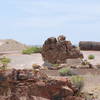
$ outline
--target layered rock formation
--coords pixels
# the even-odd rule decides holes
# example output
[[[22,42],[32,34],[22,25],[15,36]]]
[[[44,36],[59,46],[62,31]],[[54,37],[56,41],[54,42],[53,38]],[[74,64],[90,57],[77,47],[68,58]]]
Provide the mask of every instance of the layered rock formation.
[[[0,72],[0,100],[83,100],[82,98],[74,96],[77,91],[77,90],[71,83],[69,79],[65,78],[55,78],[55,79],[47,77],[48,76],[45,76],[40,72],[37,73],[37,75],[30,72],[33,72],[30,70],[14,70],[11,72],[6,72],[8,71],[2,72]]]
[[[66,40],[66,38],[62,35],[57,38],[57,39],[53,37],[49,38],[45,41],[44,46],[43,44],[42,54],[44,61],[54,64],[57,63],[62,63],[66,62],[66,59],[81,58],[83,58],[83,55],[81,54],[79,49],[78,49],[74,46],[73,46],[71,42]]]

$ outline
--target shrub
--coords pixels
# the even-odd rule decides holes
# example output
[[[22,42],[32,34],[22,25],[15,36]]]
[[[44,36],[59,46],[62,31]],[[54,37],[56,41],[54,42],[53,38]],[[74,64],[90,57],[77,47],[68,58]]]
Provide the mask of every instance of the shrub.
[[[71,80],[72,84],[76,87],[77,91],[76,95],[77,94],[78,95],[80,93],[84,86],[84,78],[80,76],[72,76]]]
[[[68,76],[77,75],[69,68],[63,68],[59,70],[60,75],[63,76]]]
[[[58,67],[60,65],[58,64],[53,64],[53,67]]]
[[[26,49],[22,51],[22,54],[32,54],[32,50],[28,49]]]
[[[31,48],[32,52],[33,53],[41,53],[41,47],[33,47]]]
[[[26,50],[24,50],[23,49],[22,54],[29,54],[31,53]]]
[[[9,58],[3,57],[4,58],[0,58],[0,62],[2,65],[0,68],[1,70],[5,70],[7,68],[7,64],[10,63],[11,60]]]
[[[10,59],[5,57],[1,58],[0,57],[0,61],[2,64],[6,64],[10,63]]]
[[[32,48],[28,48],[22,51],[23,54],[29,54],[36,53],[40,53],[41,51],[41,47],[30,47]]]
[[[90,59],[95,59],[95,56],[94,55],[90,55],[89,54],[88,59],[92,60]]]

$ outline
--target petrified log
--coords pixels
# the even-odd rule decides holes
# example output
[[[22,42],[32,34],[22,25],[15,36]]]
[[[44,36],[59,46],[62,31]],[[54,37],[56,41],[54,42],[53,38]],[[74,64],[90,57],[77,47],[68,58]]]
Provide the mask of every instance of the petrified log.
[[[100,42],[87,41],[80,41],[79,44],[80,49],[83,50],[98,50],[96,51],[100,50]]]
[[[4,95],[0,93],[0,100],[83,100],[80,98],[81,99],[76,99],[78,98],[72,95],[75,95],[75,91],[77,91],[77,88],[74,87],[69,79],[67,78],[60,77],[52,78],[47,77],[46,80],[42,79],[41,76],[38,80],[33,78],[35,77],[33,76],[32,80],[34,80],[33,82],[27,81],[29,79],[22,80],[16,81],[18,80],[12,80],[13,79],[11,77],[8,78],[11,78],[11,79],[5,81],[8,81],[9,85],[8,90],[6,90],[7,93],[8,91],[8,94]],[[22,73],[28,74],[29,71],[27,69],[27,73],[26,72],[22,70],[19,70],[24,72]],[[9,72],[6,71],[4,74]],[[11,80],[13,81],[9,82],[9,80]],[[2,79],[1,82],[3,81]],[[2,88],[4,88],[3,86]],[[17,73],[17,70],[16,71]],[[4,92],[5,93],[5,90]]]
[[[67,38],[65,37],[61,35],[61,37],[60,35],[57,39],[53,37],[49,38],[44,42],[42,50],[42,56],[45,62],[48,62],[53,64],[58,63],[62,63],[66,62],[66,59],[81,58],[84,56],[80,53],[79,49],[76,48],[78,47],[73,46],[71,42],[69,41],[64,40]]]

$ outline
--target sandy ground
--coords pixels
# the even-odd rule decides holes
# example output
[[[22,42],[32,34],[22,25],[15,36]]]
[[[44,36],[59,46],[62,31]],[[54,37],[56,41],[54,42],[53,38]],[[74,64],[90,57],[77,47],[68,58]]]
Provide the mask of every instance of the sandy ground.
[[[84,78],[84,84],[85,82],[83,90],[85,92],[91,93],[92,94],[93,93],[95,97],[99,98],[98,100],[100,100],[100,79],[100,75],[94,75],[88,74],[83,76]]]
[[[37,64],[41,65],[45,62],[43,62],[41,54],[37,53],[37,54],[28,55],[16,54],[12,54],[4,55],[7,57],[11,59],[11,63],[9,65],[10,67],[9,68],[23,69],[26,68],[24,69],[28,69],[32,68],[32,64]]]
[[[24,55],[16,53],[17,54],[8,54],[4,55],[11,59],[11,63],[9,64],[10,68],[15,68],[20,69],[27,68],[31,68],[32,64],[37,64],[42,65],[44,62],[42,58],[41,54],[37,53],[37,54],[28,55]],[[84,57],[84,59],[89,59],[87,57],[92,54],[95,56],[95,59],[91,60],[88,61],[94,65],[100,64],[100,51],[80,51],[83,53]]]
[[[100,64],[100,51],[80,51],[83,53],[84,57],[84,59],[88,59],[88,56],[92,54],[93,55],[95,56],[95,59],[91,60],[88,61],[92,63],[91,64],[95,65]]]

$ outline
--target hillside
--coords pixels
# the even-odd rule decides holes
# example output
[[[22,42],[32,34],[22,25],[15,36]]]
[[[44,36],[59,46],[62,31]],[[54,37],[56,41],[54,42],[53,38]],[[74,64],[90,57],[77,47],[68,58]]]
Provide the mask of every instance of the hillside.
[[[15,40],[11,39],[7,39],[3,40],[0,40],[0,52],[4,52],[15,51],[22,51],[24,49],[28,47],[27,45],[26,47],[26,45],[19,42]]]

